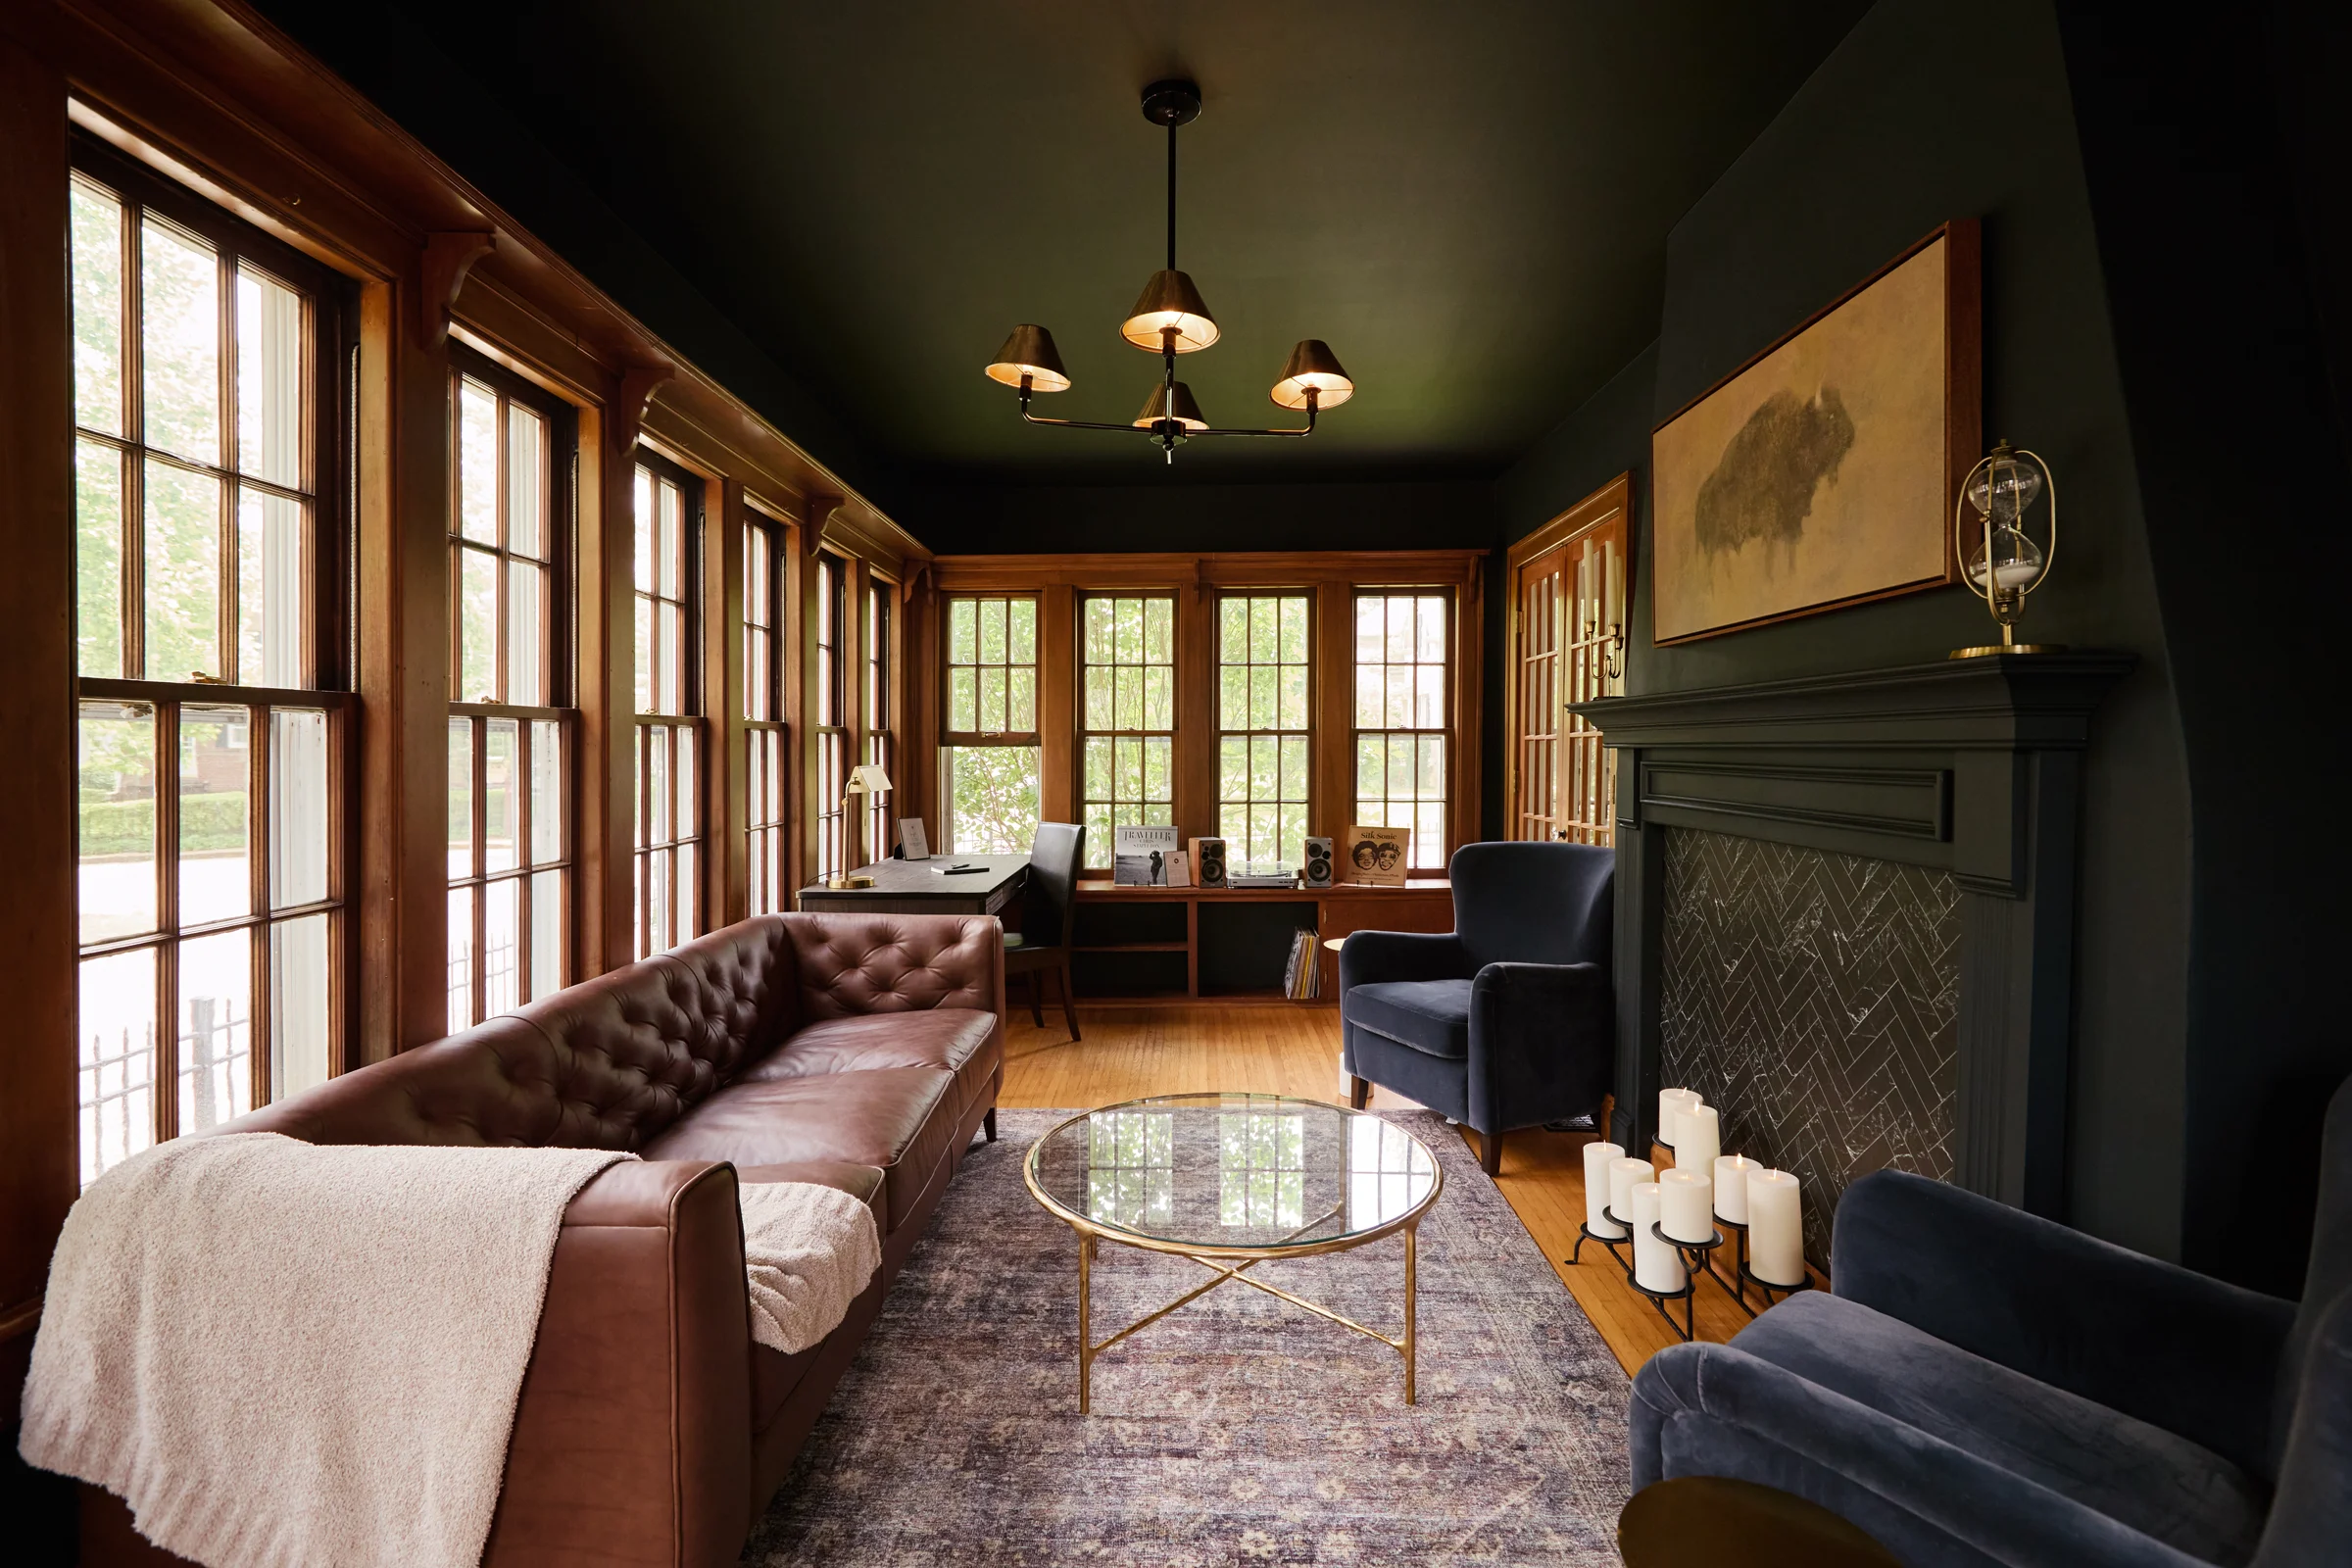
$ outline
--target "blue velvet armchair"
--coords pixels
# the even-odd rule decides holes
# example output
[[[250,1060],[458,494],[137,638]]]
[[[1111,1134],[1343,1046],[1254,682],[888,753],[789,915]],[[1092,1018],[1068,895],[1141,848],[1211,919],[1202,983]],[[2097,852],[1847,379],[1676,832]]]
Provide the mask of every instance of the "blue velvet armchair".
[[[1449,865],[1456,929],[1446,934],[1360,931],[1348,936],[1339,958],[1343,1053],[1353,1103],[1360,1109],[1375,1084],[1455,1118],[1480,1133],[1483,1167],[1497,1172],[1503,1136],[1508,1130],[1596,1113],[1612,1082],[1614,1046],[1611,963],[1613,851],[1577,844],[1512,842],[1466,844]]]
[[[2320,1206],[2305,1293],[2299,1303],[2248,1292],[1918,1177],[1882,1171],[1847,1190],[1833,1232],[1835,1294],[1803,1293],[1765,1312],[1727,1346],[1689,1344],[1659,1352],[1637,1375],[1632,1415],[1633,1483],[1704,1473],[1760,1482],[1819,1502],[1863,1528],[1912,1568],[2000,1564],[2007,1568],[2309,1567],[2352,1563],[2352,1084],[2334,1094],[2325,1132]]]

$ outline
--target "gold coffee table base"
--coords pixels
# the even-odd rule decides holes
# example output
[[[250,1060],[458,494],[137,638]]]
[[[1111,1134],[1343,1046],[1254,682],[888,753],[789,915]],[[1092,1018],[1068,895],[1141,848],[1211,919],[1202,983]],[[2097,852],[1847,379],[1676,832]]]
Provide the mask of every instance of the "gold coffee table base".
[[[1217,1277],[1170,1301],[1097,1344],[1092,1339],[1091,1273],[1100,1232],[1074,1225],[1079,1237],[1079,1414],[1091,1413],[1091,1373],[1094,1360],[1112,1346],[1228,1282],[1243,1283],[1399,1351],[1403,1361],[1405,1404],[1416,1403],[1415,1358],[1417,1216],[1402,1229],[1404,1248],[1403,1337],[1393,1338],[1331,1309],[1280,1288],[1249,1277],[1247,1271],[1273,1256],[1292,1257],[1351,1249],[1364,1243],[1353,1238],[1309,1249],[1279,1253],[1222,1254],[1243,1258],[1233,1267],[1222,1266],[1217,1254],[1170,1250],[1168,1255],[1184,1256],[1211,1270]]]

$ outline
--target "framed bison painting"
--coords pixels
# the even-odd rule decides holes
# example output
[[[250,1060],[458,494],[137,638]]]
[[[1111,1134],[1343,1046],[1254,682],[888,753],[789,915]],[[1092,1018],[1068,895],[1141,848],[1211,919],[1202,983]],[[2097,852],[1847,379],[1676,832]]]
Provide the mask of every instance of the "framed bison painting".
[[[1732,373],[1653,430],[1653,637],[1661,645],[1684,642],[1959,580],[1950,534],[1955,487],[1980,454],[1978,229],[1974,220],[1948,222]]]

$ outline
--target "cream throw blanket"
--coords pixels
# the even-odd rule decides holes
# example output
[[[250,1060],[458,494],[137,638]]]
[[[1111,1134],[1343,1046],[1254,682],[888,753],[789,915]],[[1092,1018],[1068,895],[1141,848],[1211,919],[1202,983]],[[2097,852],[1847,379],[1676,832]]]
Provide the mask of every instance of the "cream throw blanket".
[[[177,1140],[131,1160],[92,1186],[71,1212],[55,1254],[24,1399],[21,1452],[29,1463],[94,1483],[123,1497],[151,1542],[212,1568],[470,1568],[479,1562],[497,1501],[513,1421],[565,1205],[592,1177],[628,1154],[585,1150],[316,1146],[269,1133]],[[832,1330],[878,1264],[879,1247],[866,1205],[834,1190],[783,1184],[744,1190],[753,1328],[762,1343],[802,1349]]]

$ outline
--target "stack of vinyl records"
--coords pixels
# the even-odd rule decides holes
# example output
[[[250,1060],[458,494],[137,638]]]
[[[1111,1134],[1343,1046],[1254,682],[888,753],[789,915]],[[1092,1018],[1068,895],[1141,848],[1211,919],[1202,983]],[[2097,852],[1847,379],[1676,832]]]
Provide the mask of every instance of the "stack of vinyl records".
[[[1286,966],[1285,995],[1290,1001],[1312,1001],[1320,995],[1320,967],[1318,959],[1318,934],[1315,930],[1302,928],[1296,931]]]

